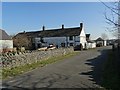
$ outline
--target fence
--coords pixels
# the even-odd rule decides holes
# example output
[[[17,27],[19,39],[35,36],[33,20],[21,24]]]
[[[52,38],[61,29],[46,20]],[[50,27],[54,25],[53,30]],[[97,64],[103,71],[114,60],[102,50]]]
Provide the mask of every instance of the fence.
[[[21,51],[18,55],[17,53],[15,54],[9,53],[11,54],[4,54],[0,56],[1,60],[2,68],[11,68],[22,65],[29,64],[43,60],[48,59],[48,58],[62,55],[72,52],[73,52],[73,48],[61,48],[52,50],[44,51],[34,51],[25,53],[21,53]]]

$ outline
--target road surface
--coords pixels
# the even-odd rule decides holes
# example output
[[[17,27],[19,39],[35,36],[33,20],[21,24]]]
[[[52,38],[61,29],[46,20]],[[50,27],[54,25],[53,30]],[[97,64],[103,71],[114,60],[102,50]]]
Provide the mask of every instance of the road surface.
[[[29,89],[33,89],[31,90],[42,88],[101,88],[100,83],[102,78],[101,77],[103,64],[105,61],[107,57],[107,51],[111,49],[111,47],[101,47],[99,48],[90,50],[80,51],[78,55],[71,57],[67,59],[56,62],[57,63],[50,64],[44,67],[40,68],[38,68],[32,71],[18,76],[10,79],[6,80],[3,81],[3,87],[14,89],[20,89],[24,90]]]

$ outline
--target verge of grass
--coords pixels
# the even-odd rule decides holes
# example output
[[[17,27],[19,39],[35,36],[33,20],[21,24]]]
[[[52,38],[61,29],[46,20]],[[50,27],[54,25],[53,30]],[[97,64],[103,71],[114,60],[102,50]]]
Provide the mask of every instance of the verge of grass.
[[[40,61],[30,64],[27,64],[23,66],[16,67],[9,69],[2,69],[2,79],[5,79],[9,77],[13,77],[17,75],[21,74],[25,72],[27,72],[36,68],[45,66],[45,65],[53,63],[64,59],[67,58],[71,57],[78,54],[80,52],[73,52],[63,55],[59,56],[51,57],[47,59],[44,59]]]
[[[106,62],[104,66],[103,77],[102,86],[106,88],[108,90],[120,90],[120,84],[119,86],[120,82],[120,77],[119,79],[120,75],[119,77],[118,67],[119,69],[118,65],[117,61],[116,61],[114,53],[111,51],[110,51],[108,55],[108,60]]]

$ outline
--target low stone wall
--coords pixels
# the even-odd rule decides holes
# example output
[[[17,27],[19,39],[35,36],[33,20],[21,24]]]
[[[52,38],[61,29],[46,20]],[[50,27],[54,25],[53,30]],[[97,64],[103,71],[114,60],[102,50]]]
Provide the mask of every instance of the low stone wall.
[[[34,51],[25,53],[13,54],[5,54],[0,56],[1,60],[2,68],[11,68],[22,65],[29,64],[39,61],[47,59],[51,57],[53,57],[63,55],[74,51],[73,48],[61,48],[52,50],[44,51]]]

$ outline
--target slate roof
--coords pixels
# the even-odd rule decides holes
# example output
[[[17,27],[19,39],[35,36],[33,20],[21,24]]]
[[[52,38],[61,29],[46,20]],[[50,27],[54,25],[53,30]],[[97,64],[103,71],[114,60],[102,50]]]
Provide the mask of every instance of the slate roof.
[[[100,36],[97,40],[96,38],[96,41],[104,41],[104,38],[103,40]]]
[[[86,42],[90,43],[94,43],[96,42],[92,40],[90,40]]]
[[[29,37],[37,37],[35,36],[42,37],[58,37],[71,36],[76,36],[80,35],[82,28],[80,27],[76,27],[74,28],[67,28],[61,29],[63,28],[58,29],[44,30],[43,32],[43,30],[31,32],[23,32],[18,34],[18,35],[22,35],[23,34],[28,36]]]
[[[11,38],[4,30],[0,29],[0,40],[11,40]]]

